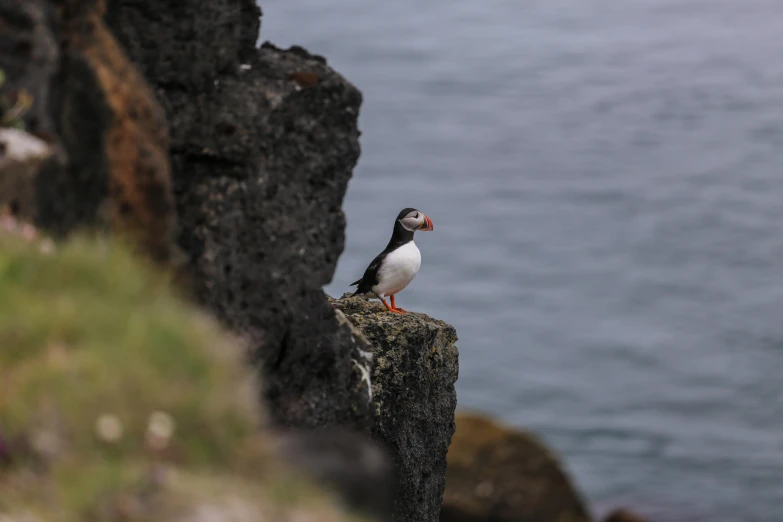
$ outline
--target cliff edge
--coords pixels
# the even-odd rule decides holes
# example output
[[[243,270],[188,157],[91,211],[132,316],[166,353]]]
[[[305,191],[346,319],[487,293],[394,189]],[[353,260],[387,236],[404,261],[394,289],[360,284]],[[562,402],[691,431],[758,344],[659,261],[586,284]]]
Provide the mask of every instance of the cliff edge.
[[[375,424],[372,431],[374,438],[386,446],[395,464],[398,477],[398,489],[394,505],[394,520],[398,522],[407,521],[437,521],[445,487],[446,455],[455,428],[454,415],[456,404],[455,382],[458,376],[458,350],[455,344],[457,337],[455,329],[446,323],[432,318],[423,313],[391,314],[379,303],[346,294],[341,300],[329,299],[335,308],[341,312],[370,343],[373,357],[372,374],[367,376],[372,385],[372,396],[375,409]]]

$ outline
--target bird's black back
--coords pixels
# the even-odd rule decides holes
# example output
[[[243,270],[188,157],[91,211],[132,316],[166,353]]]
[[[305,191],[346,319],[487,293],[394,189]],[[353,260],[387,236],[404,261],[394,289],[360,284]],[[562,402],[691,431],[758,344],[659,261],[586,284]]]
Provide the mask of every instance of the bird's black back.
[[[385,249],[377,256],[372,261],[365,271],[363,277],[350,285],[352,286],[359,285],[354,295],[364,294],[372,291],[372,287],[378,284],[378,272],[386,256],[391,252],[413,240],[414,232],[409,230],[402,226],[401,219],[411,212],[417,210],[409,207],[401,211],[395,221],[393,232],[390,240]]]

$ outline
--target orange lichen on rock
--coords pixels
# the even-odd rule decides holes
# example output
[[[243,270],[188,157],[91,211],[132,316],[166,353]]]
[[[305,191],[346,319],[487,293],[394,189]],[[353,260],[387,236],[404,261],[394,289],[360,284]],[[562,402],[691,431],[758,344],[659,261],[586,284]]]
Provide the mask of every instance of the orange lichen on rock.
[[[175,215],[169,155],[169,134],[164,112],[143,76],[127,56],[103,21],[105,6],[104,1],[60,0],[58,4],[62,25],[62,54],[80,69],[86,69],[95,84],[89,91],[101,94],[95,104],[103,105],[105,127],[102,138],[104,167],[108,180],[108,216],[115,231],[129,233],[148,252],[158,259],[167,259],[171,252]]]

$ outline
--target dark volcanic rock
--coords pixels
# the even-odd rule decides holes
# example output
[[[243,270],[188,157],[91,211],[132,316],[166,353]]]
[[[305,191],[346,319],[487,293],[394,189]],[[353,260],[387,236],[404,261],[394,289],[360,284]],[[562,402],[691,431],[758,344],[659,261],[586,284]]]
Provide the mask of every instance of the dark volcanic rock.
[[[34,218],[37,212],[36,205],[35,188],[37,179],[43,167],[50,161],[52,154],[52,149],[46,142],[19,129],[0,129],[0,215],[7,212],[15,217],[30,220]]]
[[[14,91],[23,90],[32,97],[33,104],[31,108],[24,116],[26,130],[33,132],[50,133],[54,132],[54,123],[49,112],[50,84],[57,72],[59,52],[56,39],[52,31],[54,14],[51,4],[46,0],[2,0],[0,6],[0,67],[5,76],[4,94]]]
[[[456,431],[449,449],[446,488],[440,522],[589,522],[591,518],[584,503],[564,471],[558,459],[533,434],[503,426],[482,415],[462,413],[456,416]]]
[[[0,67],[4,77],[0,95],[8,105],[18,106],[19,95],[27,95],[33,103],[22,116],[21,121],[26,131],[45,139],[49,145],[49,159],[43,163],[36,161],[34,166],[29,163],[24,168],[15,161],[15,166],[2,165],[0,177],[0,212],[3,207],[11,210],[14,215],[30,220],[38,216],[39,203],[38,192],[39,173],[55,174],[63,172],[64,155],[56,145],[55,118],[49,110],[52,96],[51,88],[59,66],[59,51],[55,35],[54,11],[51,4],[45,0],[2,0],[0,4]],[[0,156],[7,158],[7,150],[0,144]],[[7,106],[0,108],[0,112],[11,108]],[[3,114],[3,121],[11,116]]]
[[[235,332],[247,338],[255,348],[256,359],[265,372],[266,395],[272,417],[282,425],[296,427],[344,425],[367,429],[372,421],[372,412],[362,380],[362,341],[354,338],[348,325],[339,323],[320,288],[330,281],[344,242],[344,216],[340,207],[352,169],[359,156],[357,120],[361,99],[359,91],[325,64],[324,60],[297,48],[285,51],[269,45],[255,49],[260,13],[253,0],[207,2],[200,0],[166,3],[155,0],[115,0],[109,5],[108,23],[156,90],[169,119],[174,183],[180,225],[179,244],[189,256],[194,295]],[[305,87],[295,80],[301,72],[320,79]]]
[[[52,229],[90,225],[97,219],[109,221],[114,231],[129,235],[156,259],[169,261],[173,249],[175,215],[169,155],[169,135],[165,115],[148,83],[126,54],[104,21],[105,0],[59,0],[61,49],[62,53],[58,102],[59,132],[69,156],[68,175],[55,193],[50,193],[49,214],[40,216]],[[59,215],[54,209],[56,203],[65,204]],[[77,210],[82,214],[74,219]]]
[[[400,315],[389,313],[380,303],[354,297],[331,301],[371,343],[373,352],[372,390],[376,414],[376,422],[373,433],[376,439],[383,442],[391,454],[399,475],[399,487],[394,508],[394,521],[433,522],[438,519],[445,483],[446,455],[454,429],[454,413],[456,405],[455,383],[458,376],[458,351],[455,345],[457,337],[453,326],[419,313]]]
[[[0,3],[0,21],[5,29],[0,36],[0,66],[6,68],[9,85],[26,88],[36,99],[29,125],[56,131],[52,141],[64,151],[65,167],[45,170],[15,192],[36,195],[29,208],[39,226],[64,234],[83,226],[114,224],[116,229],[131,229],[155,257],[167,259],[177,215],[177,243],[187,255],[187,270],[196,297],[236,332],[254,344],[256,359],[267,373],[266,394],[272,416],[281,424],[297,427],[343,425],[367,430],[372,422],[372,409],[361,378],[368,365],[362,355],[362,343],[336,317],[320,288],[330,280],[344,242],[343,196],[359,152],[357,120],[361,99],[359,91],[326,65],[326,61],[299,48],[283,51],[269,45],[256,49],[261,12],[253,0],[160,2],[156,0],[113,0],[104,20],[104,0],[8,0]]]
[[[255,361],[263,372],[264,394],[271,419],[281,428],[311,429],[337,426],[373,435],[393,457],[399,488],[388,487],[381,468],[358,466],[353,476],[334,462],[372,455],[344,445],[352,439],[318,439],[319,429],[288,447],[303,455],[322,455],[303,466],[313,475],[346,491],[348,502],[382,513],[385,493],[396,492],[392,514],[394,521],[434,522],[438,515],[445,481],[445,456],[453,430],[457,368],[456,334],[450,326],[420,314],[388,315],[379,304],[352,299],[340,302],[336,311],[321,290],[331,279],[344,242],[345,219],[340,205],[359,154],[357,120],[362,98],[358,90],[328,66],[325,60],[300,48],[255,47],[261,16],[254,0],[234,0],[163,2],[156,0],[110,0],[105,18],[103,0],[34,0],[47,8],[42,13],[11,20],[46,22],[60,47],[55,79],[49,70],[27,76],[30,88],[48,98],[38,122],[51,122],[56,133],[53,142],[65,152],[66,167],[37,174],[38,224],[62,233],[109,220],[134,225],[153,253],[167,250],[173,232],[184,255],[191,294],[252,346]],[[374,497],[361,488],[386,488]],[[9,67],[22,67],[24,62],[9,61]]]
[[[162,260],[169,257],[175,220],[168,153],[168,137],[164,115],[144,79],[124,53],[102,19],[104,8],[102,0],[4,0],[0,5],[0,64],[7,76],[7,87],[27,93],[32,99],[32,107],[23,119],[26,130],[44,139],[52,148],[52,158],[26,181],[34,183],[34,190],[17,191],[25,197],[15,202],[20,211],[51,232],[67,233],[80,226],[93,226],[98,222],[111,226],[114,231],[130,235],[148,253]]]

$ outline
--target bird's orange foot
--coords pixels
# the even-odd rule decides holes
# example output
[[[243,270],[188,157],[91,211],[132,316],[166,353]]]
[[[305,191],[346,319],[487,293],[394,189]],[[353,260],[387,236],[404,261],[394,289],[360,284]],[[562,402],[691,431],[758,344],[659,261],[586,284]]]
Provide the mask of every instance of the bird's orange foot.
[[[395,296],[393,294],[391,297],[390,295],[391,305],[391,310],[396,312],[397,313],[401,314],[405,314],[408,312],[407,311],[403,309],[396,306],[395,300]]]
[[[381,301],[389,312],[396,313],[400,313],[402,312],[398,312],[397,309],[387,303],[385,299],[381,298],[380,299]]]

